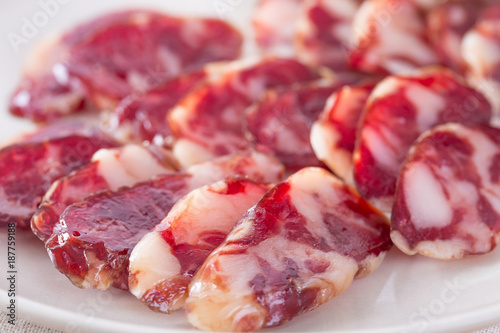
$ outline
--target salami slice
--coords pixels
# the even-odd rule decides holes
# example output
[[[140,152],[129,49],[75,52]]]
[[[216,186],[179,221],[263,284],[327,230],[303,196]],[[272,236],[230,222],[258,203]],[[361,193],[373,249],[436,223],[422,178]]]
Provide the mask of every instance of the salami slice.
[[[248,179],[238,178],[234,178],[202,187],[193,191],[176,203],[166,218],[149,233],[145,235],[135,247],[130,256],[130,269],[129,288],[132,293],[153,310],[170,313],[183,307],[187,296],[188,285],[196,272],[208,256],[225,238],[229,232],[248,209],[252,206],[268,191],[270,187]]]
[[[323,169],[317,168],[306,168],[293,175],[286,181],[278,185],[269,192],[241,219],[222,244],[208,258],[193,279],[186,304],[189,322],[198,328],[215,331],[250,331],[279,325],[306,311],[312,310],[348,289],[354,278],[365,276],[377,268],[391,246],[388,221],[356,194],[354,190]]]
[[[93,155],[91,163],[54,182],[45,195],[31,221],[32,230],[44,243],[52,234],[53,227],[58,223],[61,215],[68,206],[81,201],[85,198],[100,191],[107,190],[115,191],[124,186],[132,186],[136,183],[148,180],[157,175],[173,172],[174,168],[167,153],[154,146],[128,145],[117,148],[100,150]]]
[[[245,119],[245,110],[261,97],[267,89],[288,86],[298,82],[307,82],[319,79],[319,73],[295,60],[280,58],[269,58],[257,63],[239,63],[230,65],[226,68],[227,73],[215,79],[196,89],[187,96],[173,109],[168,118],[169,124],[176,141],[173,150],[176,157],[183,166],[189,166],[211,158],[249,149],[249,142],[246,137],[243,124]]]
[[[490,252],[500,240],[500,185],[499,181],[500,159],[500,130],[486,125],[477,125],[445,124],[425,133],[415,145],[403,166],[399,178],[391,224],[391,236],[395,244],[404,252],[411,255],[418,253],[430,257],[449,260]]]
[[[114,129],[118,131],[118,135],[122,140],[141,142],[145,141],[158,143],[162,145],[166,143],[171,136],[171,132],[168,126],[166,118],[169,111],[190,91],[204,79],[206,75],[202,70],[194,73],[172,79],[155,88],[143,93],[132,95],[126,98],[117,106],[112,117],[111,123]]]
[[[356,0],[308,0],[304,2],[304,8],[298,26],[295,38],[296,51],[298,59],[309,65],[316,66],[326,66],[338,71],[345,71],[349,69],[348,64],[348,52],[351,39],[351,26],[360,1]]]
[[[265,155],[255,153],[251,155],[225,157],[195,166],[182,173],[172,173],[159,176],[152,180],[136,184],[130,188],[123,188],[116,192],[108,191],[100,192],[68,207],[61,216],[59,223],[54,226],[52,235],[46,243],[46,247],[51,259],[59,271],[64,274],[78,287],[85,288],[107,289],[112,286],[122,289],[128,289],[129,257],[131,251],[141,238],[163,220],[175,203],[186,194],[197,188],[231,176],[241,175],[265,182],[276,182],[282,177],[283,167],[278,161]]]
[[[467,68],[466,73],[471,84],[484,94],[489,100],[493,107],[496,116],[500,115],[500,99],[499,95],[500,89],[500,11],[500,4],[496,3],[489,6],[478,20],[476,25],[466,33],[462,42],[462,52]]]
[[[363,2],[356,14],[353,21],[353,39],[349,56],[349,62],[353,68],[371,73],[392,74],[398,74],[424,66],[438,64],[439,59],[427,39],[424,19],[418,7],[414,2],[407,0],[372,0]]]
[[[258,45],[264,52],[275,53],[286,55],[291,55],[295,53],[293,42],[296,31],[296,24],[303,12],[303,0],[260,0],[254,13],[252,22],[255,32],[255,38]]]
[[[330,97],[322,114],[312,127],[310,139],[315,154],[318,159],[323,162],[338,176],[349,184],[354,185],[353,174],[353,153],[355,145],[357,128],[363,111],[367,101],[375,85],[374,83],[366,83],[358,85],[348,85],[336,92]]]
[[[118,146],[116,142],[99,131],[94,131],[95,135],[87,136],[78,134],[52,138],[42,141],[13,144],[0,150],[0,199],[0,226],[4,227],[11,223],[16,223],[18,228],[27,229],[31,218],[45,193],[54,181],[89,163],[93,154],[99,149]]]
[[[307,166],[320,166],[321,162],[316,159],[310,143],[310,131],[312,124],[318,117],[325,105],[327,99],[331,93],[342,86],[343,82],[336,81],[322,81],[304,85],[281,91],[277,90],[269,91],[257,104],[250,108],[247,114],[247,126],[252,137],[252,141],[258,150],[273,154],[290,170],[295,171]]]
[[[465,70],[465,63],[462,55],[461,46],[462,40],[466,32],[474,25],[482,7],[481,1],[469,0],[453,1],[446,2],[430,10],[426,19],[427,29],[429,38],[432,44],[443,64],[450,68],[463,73]]]
[[[43,121],[71,113],[80,107],[82,98],[88,99],[99,109],[113,110],[121,99],[133,92],[148,90],[184,72],[200,69],[204,64],[215,61],[235,59],[239,56],[242,42],[242,35],[225,22],[215,19],[179,18],[152,11],[139,10],[118,12],[95,19],[80,26],[60,37],[50,48],[57,56],[51,56],[44,71],[39,71],[35,74],[27,73],[27,77],[13,96],[10,110],[15,114]],[[47,81],[51,85],[44,87]]]
[[[412,76],[391,76],[379,83],[369,98],[360,128],[354,156],[354,179],[358,190],[361,195],[386,214],[390,214],[392,206],[397,177],[402,163],[410,147],[420,134],[437,125],[449,122],[472,123],[488,123],[491,116],[491,108],[486,99],[477,91],[464,84],[461,79],[448,70],[437,69],[423,70]]]

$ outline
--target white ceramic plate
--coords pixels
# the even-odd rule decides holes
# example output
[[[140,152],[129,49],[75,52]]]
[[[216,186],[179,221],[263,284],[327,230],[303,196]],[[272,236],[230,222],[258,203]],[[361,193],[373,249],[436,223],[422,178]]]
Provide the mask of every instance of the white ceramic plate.
[[[420,257],[407,257],[394,248],[377,271],[365,279],[356,281],[348,291],[315,311],[302,315],[286,325],[265,332],[349,332],[353,333],[370,332],[451,332],[468,331],[500,322],[500,249],[487,255],[455,262],[442,262]],[[155,313],[146,308],[130,294],[117,290],[102,292],[94,290],[81,290],[75,287],[53,267],[41,243],[31,234],[18,231],[16,237],[17,285],[17,315],[69,332],[165,332],[176,333],[194,331],[186,321],[182,312],[169,315]],[[9,117],[5,108],[7,98],[20,76],[22,62],[35,42],[49,33],[72,26],[77,22],[114,9],[146,6],[182,14],[217,15],[216,6],[227,10],[223,13],[226,19],[247,30],[253,1],[245,0],[202,0],[166,1],[156,0],[58,1],[67,3],[58,7],[54,16],[31,38],[15,52],[6,37],[12,32],[20,34],[24,18],[30,20],[42,9],[38,1],[0,0],[0,74],[0,142],[31,127],[30,123]],[[6,230],[1,230],[0,235],[0,301],[1,311],[5,312],[8,301]],[[41,0],[44,4],[50,0]]]

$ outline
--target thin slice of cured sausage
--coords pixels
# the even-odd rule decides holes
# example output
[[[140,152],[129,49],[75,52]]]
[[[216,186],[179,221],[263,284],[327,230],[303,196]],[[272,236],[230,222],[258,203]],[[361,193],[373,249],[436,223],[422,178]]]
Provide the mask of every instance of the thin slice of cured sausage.
[[[307,311],[312,310],[348,289],[354,278],[365,276],[377,268],[391,246],[389,225],[387,219],[356,194],[355,190],[345,185],[326,170],[319,168],[306,168],[293,175],[289,179],[273,188],[241,219],[222,244],[208,258],[195,276],[190,286],[186,307],[189,322],[198,328],[215,331],[250,331],[280,325]]]
[[[468,30],[473,27],[483,6],[482,1],[470,0],[464,0],[462,1],[449,1],[442,4],[431,9],[426,17],[427,33],[432,44],[443,64],[450,68],[463,73],[466,67],[462,54],[461,46],[463,37]]]
[[[99,131],[95,131],[89,136],[77,134],[47,139],[42,141],[19,143],[8,146],[0,150],[0,199],[0,226],[4,227],[11,223],[16,223],[18,228],[27,229],[30,225],[30,219],[35,212],[45,193],[54,181],[89,163],[93,154],[101,148],[115,147],[119,144]]]
[[[177,77],[166,82],[155,88],[139,94],[134,94],[124,99],[117,107],[114,111],[110,122],[112,126],[118,132],[118,136],[123,140],[141,142],[145,141],[157,143],[161,145],[165,144],[171,136],[171,132],[166,119],[168,112],[188,93],[197,85],[201,83],[206,76],[206,72],[201,71]]]
[[[170,313],[183,307],[187,296],[188,286],[197,270],[213,250],[220,245],[239,219],[268,191],[270,187],[249,179],[239,178],[233,178],[205,186],[193,191],[176,203],[166,218],[149,233],[145,235],[135,247],[130,256],[130,269],[129,288],[132,293],[153,310]]]
[[[168,117],[169,125],[176,140],[173,151],[175,156],[183,166],[189,166],[215,157],[229,154],[249,148],[249,142],[245,136],[244,126],[245,116],[245,110],[261,97],[267,89],[290,86],[299,82],[307,82],[319,79],[320,75],[314,70],[295,60],[282,58],[269,58],[258,62],[229,64],[226,69],[227,73],[212,80],[187,95],[172,111]]]
[[[11,100],[11,111],[15,114],[41,121],[53,119],[75,111],[81,106],[82,99],[90,100],[98,109],[112,110],[121,99],[133,92],[148,90],[186,71],[197,70],[207,63],[215,61],[236,59],[240,54],[242,42],[242,35],[228,24],[218,19],[180,18],[166,15],[158,12],[142,10],[130,10],[106,15],[81,25],[61,36],[49,45],[44,53],[44,61],[34,73],[28,73]]]
[[[436,68],[422,70],[411,76],[390,76],[377,85],[369,98],[363,118],[360,124],[359,133],[354,154],[354,179],[358,190],[361,195],[386,214],[390,214],[397,178],[401,164],[406,156],[410,147],[420,134],[437,125],[449,122],[470,123],[489,123],[491,115],[491,107],[482,94],[466,85],[460,77],[445,69]]]
[[[264,52],[293,55],[295,51],[293,46],[293,42],[296,31],[297,22],[300,18],[304,10],[304,0],[260,0],[258,3],[252,18],[252,22],[255,33],[255,38],[258,45]]]
[[[424,18],[417,4],[409,0],[370,0],[362,3],[354,18],[352,28],[353,38],[350,45],[349,63],[355,69],[372,73],[391,74],[399,74],[423,66],[439,64],[440,60],[431,46],[426,34]]]
[[[366,83],[358,85],[349,85],[345,86],[337,92],[333,93],[329,99],[324,110],[317,121],[313,124],[310,137],[312,146],[315,154],[318,159],[323,162],[337,175],[349,184],[353,185],[353,153],[355,146],[358,125],[359,123],[367,101],[375,85],[374,83]]]
[[[162,175],[151,180],[137,184],[130,188],[123,188],[116,192],[108,191],[100,192],[68,207],[61,216],[59,223],[54,226],[52,236],[45,244],[51,259],[59,271],[64,274],[78,287],[85,288],[107,289],[112,286],[123,289],[128,289],[129,257],[131,251],[141,238],[163,220],[176,202],[191,191],[199,187],[233,176],[241,175],[267,183],[279,181],[283,174],[283,166],[275,159],[262,154],[255,153],[246,155],[240,155],[225,157],[194,166],[185,172]]]
[[[391,224],[391,237],[395,244],[404,252],[411,255],[418,253],[430,257],[449,260],[490,252],[500,240],[500,129],[484,125],[445,124],[425,133],[414,146],[403,167],[399,178]]]
[[[349,69],[348,62],[348,56],[351,38],[351,28],[353,20],[360,2],[357,0],[306,0],[304,3],[303,13],[300,18],[295,37],[296,52],[298,59],[309,65],[316,66],[326,66],[337,71],[345,71]]]
[[[91,163],[54,182],[45,195],[31,221],[32,230],[44,243],[52,234],[53,227],[59,222],[60,216],[69,205],[79,202],[87,197],[100,191],[107,190],[115,191],[124,186],[132,186],[136,183],[148,180],[159,174],[171,173],[175,170],[166,152],[154,146],[147,146],[129,144],[120,148],[102,149],[95,153]]]
[[[487,7],[482,15],[478,19],[476,25],[466,33],[462,42],[461,51],[467,67],[466,73],[471,84],[483,93],[489,100],[492,105],[497,117],[500,115],[500,18],[500,4],[496,3]]]
[[[333,81],[327,80],[303,85],[290,89],[269,91],[258,103],[247,111],[247,124],[253,143],[257,149],[275,155],[289,170],[296,171],[307,166],[321,166],[321,162],[315,156],[310,143],[310,132],[312,125],[324,108],[327,99],[332,93],[344,84],[338,80]]]

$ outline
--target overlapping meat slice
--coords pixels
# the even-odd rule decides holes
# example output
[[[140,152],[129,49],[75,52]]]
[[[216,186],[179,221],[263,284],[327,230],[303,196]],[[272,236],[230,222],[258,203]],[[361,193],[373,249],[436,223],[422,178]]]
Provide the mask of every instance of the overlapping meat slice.
[[[269,186],[245,178],[233,178],[205,186],[193,191],[176,203],[166,218],[149,233],[145,235],[135,247],[130,256],[130,269],[129,288],[132,293],[153,310],[170,313],[183,307],[187,296],[188,286],[197,270],[213,250],[220,245],[239,219],[269,190]]]
[[[321,162],[316,159],[310,143],[310,131],[312,124],[318,117],[325,105],[327,99],[334,91],[344,84],[340,81],[323,80],[318,82],[306,84],[289,89],[269,91],[258,103],[247,111],[247,126],[252,137],[252,141],[258,150],[273,154],[290,170],[296,171],[307,166],[320,166]]]
[[[302,15],[304,9],[303,0],[260,0],[253,15],[252,23],[254,28],[256,41],[261,50],[266,52],[292,55],[295,51],[293,46],[293,42],[296,31],[296,23]]]
[[[124,186],[132,186],[139,182],[148,180],[159,174],[169,173],[175,170],[174,164],[168,153],[160,148],[154,146],[130,145],[109,149],[102,149],[95,153],[91,163],[54,182],[45,195],[31,221],[31,229],[44,243],[52,234],[53,228],[59,221],[61,215],[68,206],[81,201],[91,195],[104,190],[110,190],[115,191]]]
[[[441,60],[446,66],[462,73],[465,71],[465,63],[462,54],[461,46],[462,40],[466,32],[474,25],[483,5],[481,1],[471,0],[463,0],[461,1],[447,1],[431,9],[427,15],[426,20],[427,30],[429,38],[433,46]]]
[[[488,98],[494,109],[496,116],[500,115],[500,96],[499,98],[500,87],[500,3],[490,5],[478,19],[476,25],[466,33],[462,42],[462,46],[461,51],[467,67],[466,73],[470,82]]]
[[[348,68],[348,55],[351,38],[351,25],[360,1],[356,0],[306,0],[304,3],[303,13],[299,21],[295,38],[296,52],[298,59],[309,65],[316,66],[326,66],[338,71],[346,71]]]
[[[290,86],[295,83],[312,81],[321,78],[317,72],[295,60],[280,58],[269,58],[258,62],[233,64],[226,68],[227,73],[215,79],[196,89],[185,98],[173,109],[168,118],[170,127],[175,138],[174,154],[183,167],[208,160],[216,156],[220,156],[248,149],[250,144],[245,136],[244,127],[245,111],[254,101],[258,100],[267,89],[285,86]]]
[[[50,120],[80,109],[84,100],[89,100],[99,109],[112,110],[121,99],[133,92],[144,91],[184,72],[200,69],[204,64],[215,61],[234,59],[239,56],[242,42],[240,33],[223,21],[215,19],[179,18],[151,11],[140,10],[114,13],[92,20],[53,40],[34,56],[31,63],[42,60],[40,64],[29,68],[25,77],[11,99],[11,112],[39,121]]]
[[[53,234],[46,244],[46,248],[55,266],[77,286],[83,288],[107,289],[112,286],[123,289],[128,289],[128,277],[129,255],[133,248],[145,234],[162,221],[176,202],[192,190],[231,176],[243,175],[261,182],[277,182],[283,175],[283,166],[275,159],[257,152],[252,154],[231,156],[221,158],[191,167],[186,172],[166,174],[128,188],[123,188],[116,192],[104,191],[68,207],[60,217],[60,222],[54,226]]]
[[[195,276],[190,286],[186,307],[190,323],[201,329],[217,331],[248,331],[279,325],[302,313],[313,309],[345,291],[356,277],[366,276],[378,267],[391,245],[388,222],[384,216],[375,210],[350,188],[325,170],[318,168],[306,168],[293,175],[286,181],[278,185],[269,192],[241,219],[222,244],[208,258]]]
[[[162,145],[166,143],[171,136],[171,132],[166,119],[168,112],[190,91],[206,77],[206,73],[203,70],[183,76],[180,76],[170,80],[153,89],[147,91],[143,93],[131,95],[123,100],[117,107],[112,115],[111,124],[114,129],[118,131],[118,136],[124,140],[131,140],[139,142],[145,141],[154,142]]]
[[[372,73],[379,73],[384,74],[388,73],[397,74],[423,66],[436,64],[440,62],[438,57],[428,41],[423,14],[415,2],[408,0],[369,0],[362,3],[354,18],[352,27],[353,37],[350,47],[349,61],[351,66],[355,69]]]
[[[51,135],[49,128],[41,130],[46,133],[33,134],[27,137],[27,141],[7,146],[0,150],[0,201],[0,226],[5,226],[9,223],[17,223],[17,228],[28,229],[30,220],[45,193],[54,181],[89,163],[93,154],[101,148],[114,147],[118,145],[115,141],[96,129],[88,131],[87,135],[83,132],[65,136]]]
[[[392,206],[397,177],[401,165],[410,147],[420,134],[437,125],[449,122],[472,123],[488,123],[491,116],[490,106],[486,99],[477,91],[464,84],[461,79],[448,70],[436,68],[420,71],[412,76],[391,76],[379,83],[369,98],[360,128],[354,155],[354,179],[359,193],[384,213],[390,214]]]
[[[312,147],[317,158],[324,163],[338,176],[349,184],[353,184],[353,153],[355,146],[357,130],[360,119],[366,103],[375,85],[374,83],[364,83],[357,85],[347,85],[330,97],[323,112],[320,116],[318,121],[313,124],[310,138]]]
[[[395,244],[404,252],[412,255],[417,253],[440,259],[458,259],[466,256],[486,253],[492,250],[500,240],[500,130],[486,125],[477,125],[445,124],[425,133],[414,146],[403,167],[399,179],[391,225],[391,237]]]

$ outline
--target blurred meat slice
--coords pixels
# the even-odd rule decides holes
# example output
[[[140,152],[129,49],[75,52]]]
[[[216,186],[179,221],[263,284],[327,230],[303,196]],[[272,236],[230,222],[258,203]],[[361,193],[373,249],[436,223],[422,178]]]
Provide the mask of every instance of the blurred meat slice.
[[[194,190],[177,202],[165,219],[149,233],[145,235],[132,251],[130,258],[130,269],[129,288],[132,293],[153,310],[170,313],[183,307],[187,294],[188,286],[193,276],[211,252],[222,243],[226,236],[243,214],[255,204],[268,190],[269,186],[242,178],[233,178]]]
[[[392,245],[389,235],[389,224],[386,218],[357,195],[354,189],[346,186],[326,170],[318,168],[306,168],[293,175],[286,181],[273,188],[240,220],[221,245],[208,258],[198,271],[190,285],[186,308],[189,322],[199,329],[215,331],[242,332],[280,325],[327,302],[348,289],[354,279],[366,276],[377,268]]]
[[[85,288],[107,289],[112,286],[122,289],[128,289],[129,255],[141,238],[163,220],[177,201],[191,191],[199,187],[233,176],[244,176],[266,183],[274,183],[280,180],[283,174],[283,166],[274,158],[258,153],[243,155],[227,156],[194,166],[183,172],[165,174],[148,181],[137,184],[130,188],[125,187],[115,192],[109,191],[102,191],[68,207],[61,216],[59,222],[53,227],[53,234],[46,243],[47,250],[54,264],[60,272],[64,274],[78,287]]]

